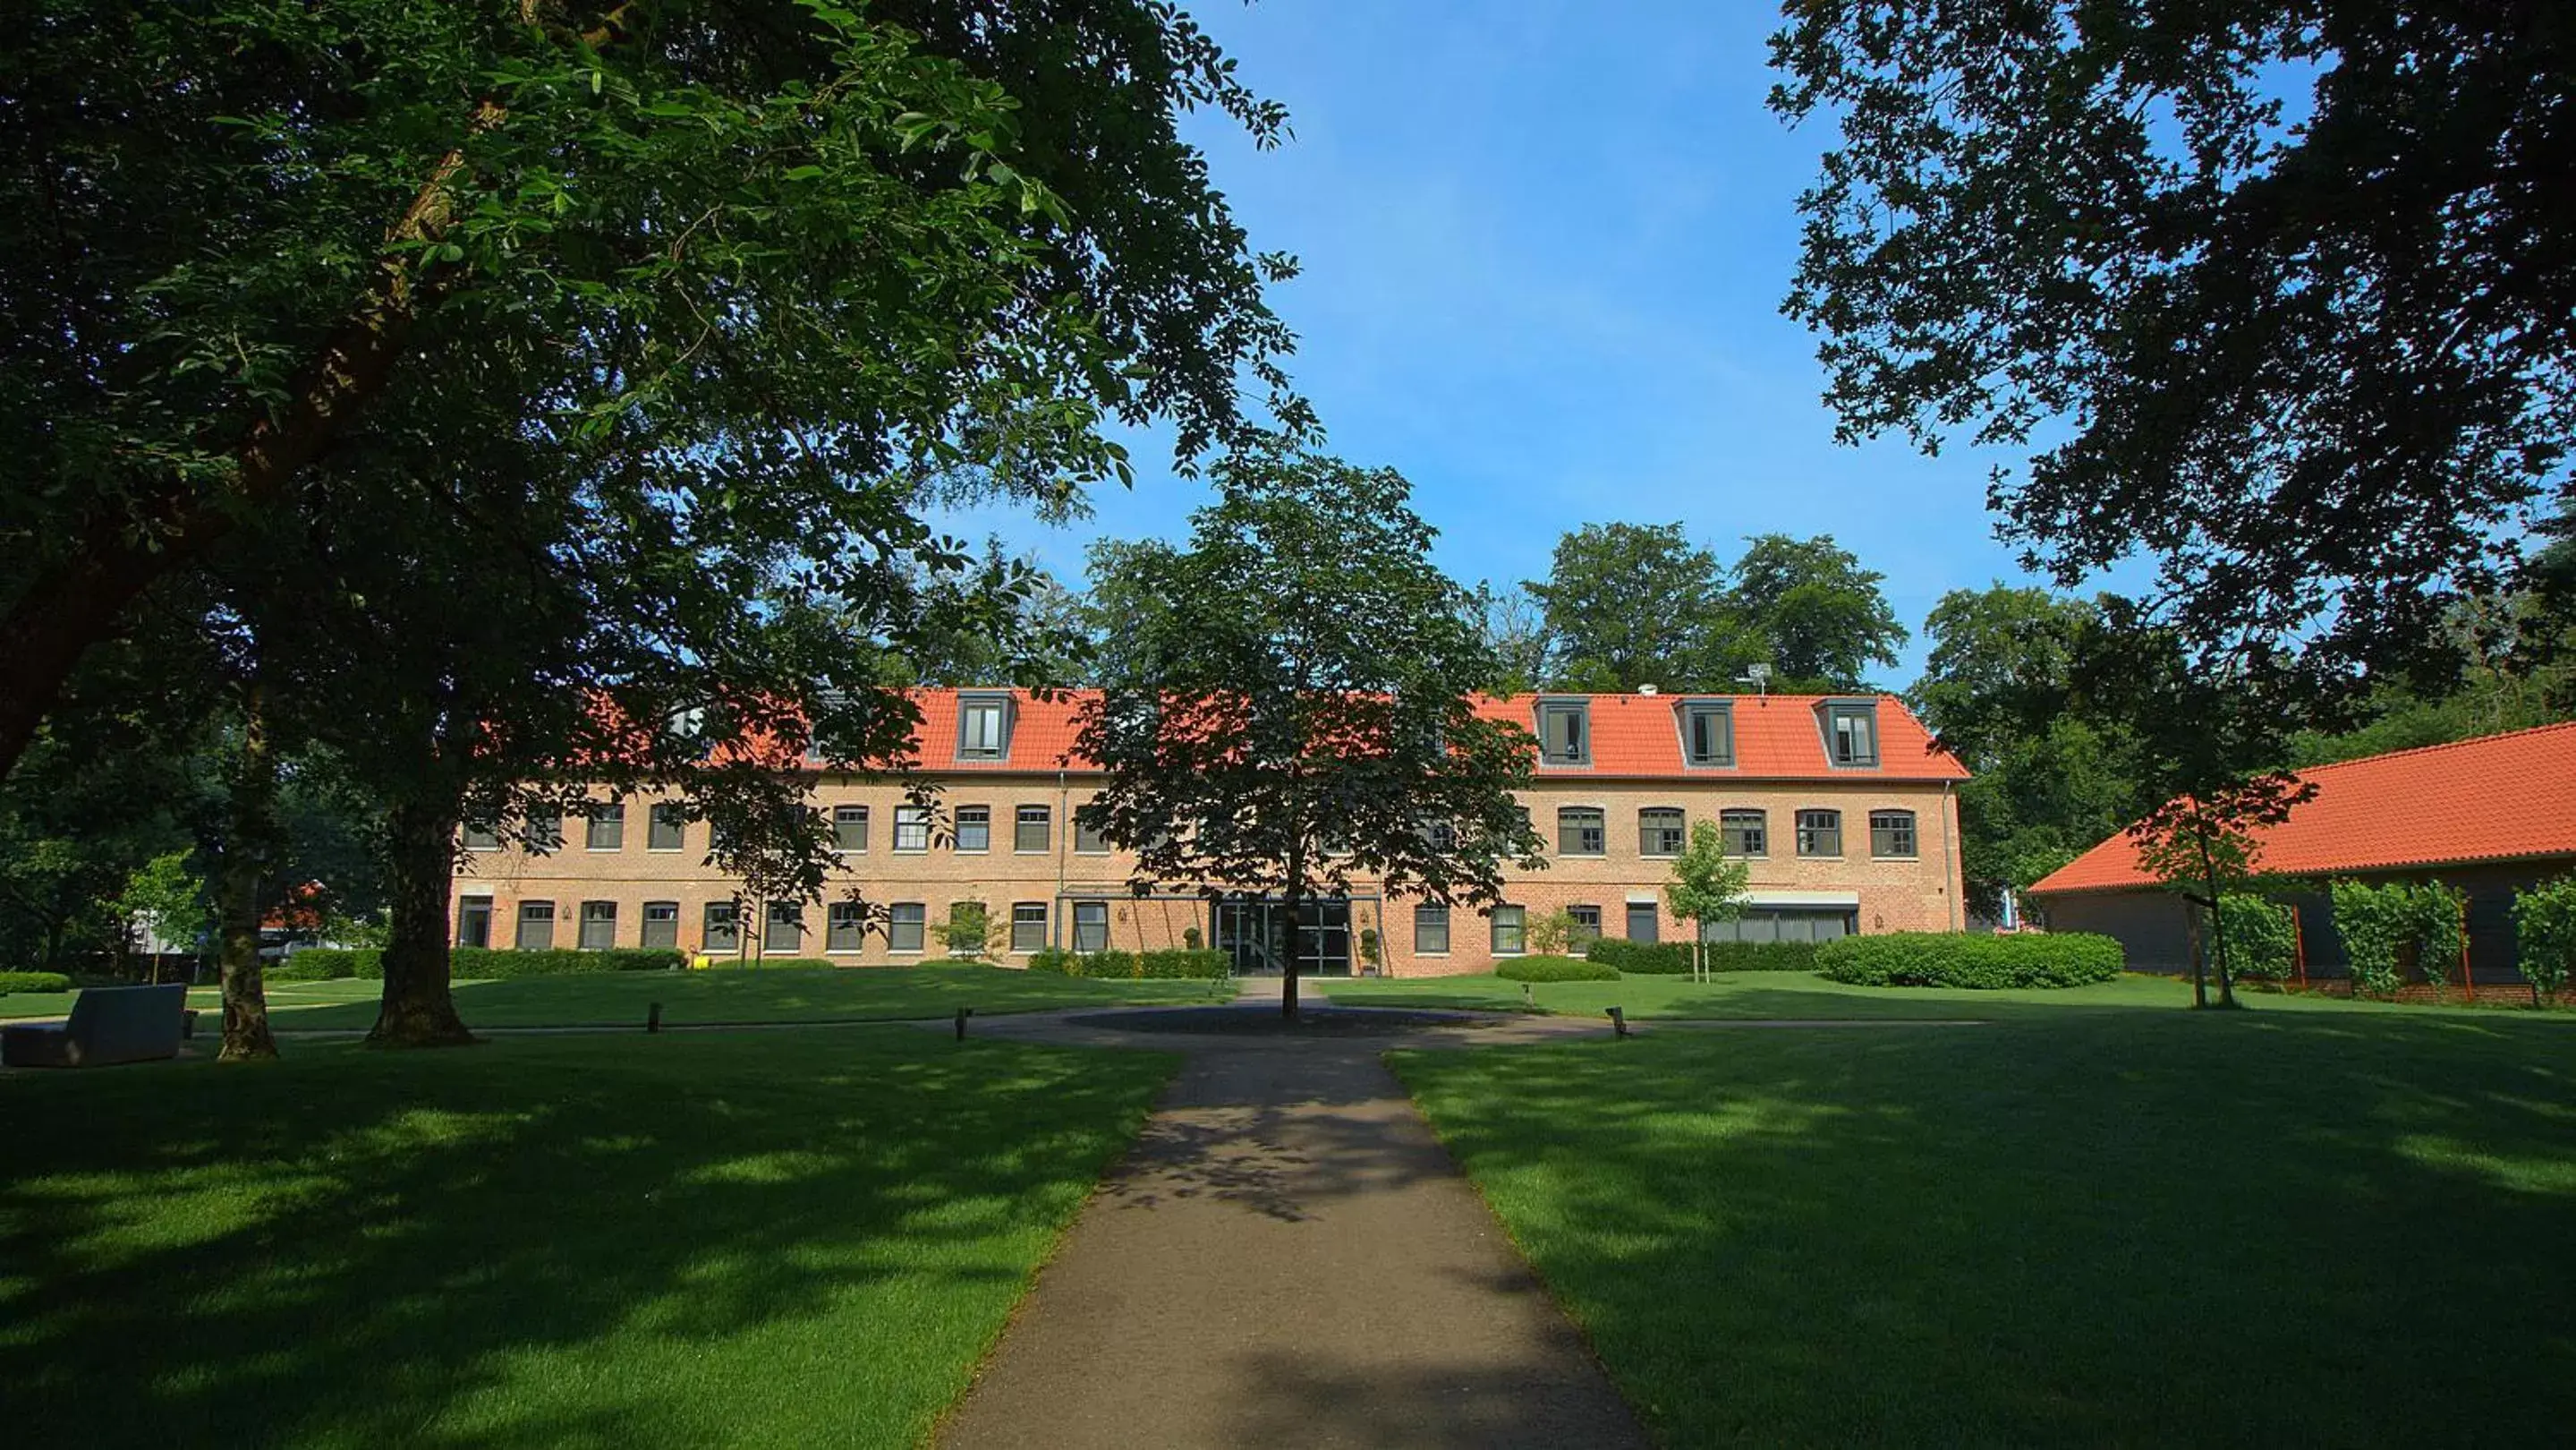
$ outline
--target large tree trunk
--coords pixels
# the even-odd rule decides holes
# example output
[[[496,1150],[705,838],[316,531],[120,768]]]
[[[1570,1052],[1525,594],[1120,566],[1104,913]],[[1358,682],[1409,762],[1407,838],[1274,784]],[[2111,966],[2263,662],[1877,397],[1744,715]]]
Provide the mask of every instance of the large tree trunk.
[[[450,985],[448,914],[454,866],[454,835],[461,810],[452,801],[433,805],[415,799],[398,804],[388,814],[386,859],[391,900],[389,940],[382,956],[384,976],[379,1018],[367,1040],[375,1046],[398,1047],[459,1045],[475,1041],[454,1008]]]
[[[255,683],[249,693],[242,750],[231,784],[227,840],[219,877],[219,973],[222,1007],[220,1061],[239,1061],[274,1058],[279,1054],[269,1021],[259,947],[262,887],[268,877],[271,847],[277,835],[274,807],[277,773],[266,723],[263,691]]]

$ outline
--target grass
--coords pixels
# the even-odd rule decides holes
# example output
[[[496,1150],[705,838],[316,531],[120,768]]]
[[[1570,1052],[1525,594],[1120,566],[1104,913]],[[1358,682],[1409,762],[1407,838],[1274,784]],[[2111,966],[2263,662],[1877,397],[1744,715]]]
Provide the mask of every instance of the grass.
[[[2076,988],[1987,990],[1850,986],[1802,972],[1748,971],[1721,973],[1704,985],[1673,976],[1629,976],[1614,982],[1534,983],[1531,998],[1542,1011],[1596,1017],[1615,1004],[1631,1019],[1799,1020],[1969,1018],[1989,1020],[2049,1018],[2080,1009],[2188,1008],[2191,999],[2188,980],[2133,973],[2110,983]],[[1332,1001],[1347,1005],[1520,1010],[1524,984],[1478,973],[1458,977],[1335,980],[1323,987]],[[2426,1008],[2310,995],[2243,991],[2239,998],[2252,1010],[2409,1015]],[[2528,992],[2499,988],[2482,994],[2478,1007],[2528,1013]]]
[[[670,1037],[518,1039],[471,1049],[405,1054],[309,1044],[279,1063],[224,1069],[194,1063],[0,1080],[0,1420],[23,1445],[915,1445],[958,1393],[1106,1163],[1131,1140],[1175,1060],[1159,1054],[1071,1052],[889,1029]]]
[[[472,1026],[642,1025],[652,1002],[662,1002],[667,1023],[780,1022],[938,1017],[970,1004],[980,1014],[1136,1003],[1189,1003],[1232,992],[1231,982],[1094,980],[962,964],[896,968],[726,970],[606,974],[457,982],[454,991],[459,1011]],[[267,989],[276,1028],[365,1030],[375,1022],[380,982],[272,982]],[[64,1015],[74,994],[19,994],[0,998],[0,1016]],[[221,1010],[214,988],[191,991],[190,1006]],[[46,1005],[17,1010],[19,1003]]]
[[[2546,1443],[2562,1439],[2576,1406],[2576,1024],[2557,1018],[2415,1011],[2185,1013],[2030,1009],[1985,1027],[1649,1033],[1629,1042],[1396,1055],[1396,1066],[1448,1145],[1666,1443]]]

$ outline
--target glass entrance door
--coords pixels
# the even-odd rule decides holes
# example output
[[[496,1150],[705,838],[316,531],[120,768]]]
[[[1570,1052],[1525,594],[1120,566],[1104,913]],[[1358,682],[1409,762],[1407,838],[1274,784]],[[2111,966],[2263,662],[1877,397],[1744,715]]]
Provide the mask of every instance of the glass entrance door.
[[[1301,975],[1350,976],[1350,903],[1345,899],[1311,900],[1301,903],[1293,919],[1285,903],[1263,898],[1231,898],[1216,904],[1216,948],[1230,954],[1236,974],[1283,974],[1293,953]]]

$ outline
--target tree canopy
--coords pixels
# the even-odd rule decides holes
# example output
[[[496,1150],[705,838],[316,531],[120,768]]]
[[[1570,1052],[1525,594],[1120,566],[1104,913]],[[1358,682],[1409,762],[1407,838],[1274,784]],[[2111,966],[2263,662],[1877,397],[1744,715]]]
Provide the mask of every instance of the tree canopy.
[[[1132,672],[1115,675],[1080,709],[1077,751],[1099,762],[1106,778],[1079,818],[1136,855],[1139,893],[1164,885],[1281,896],[1291,905],[1371,878],[1390,895],[1485,906],[1499,902],[1502,865],[1542,866],[1541,841],[1512,793],[1532,779],[1536,744],[1524,728],[1477,715],[1472,696],[1491,687],[1498,667],[1469,615],[1464,592],[1428,559],[1434,531],[1409,508],[1409,485],[1395,472],[1280,448],[1233,457],[1214,472],[1220,500],[1194,515],[1187,549],[1147,544],[1122,551],[1122,578],[1156,606],[1136,613]],[[1286,1010],[1296,1011],[1296,967],[1291,955]]]
[[[2550,489],[2566,490],[2576,397],[2576,216],[2564,203],[2576,149],[2576,35],[2552,0],[2465,6],[2416,0],[2357,3],[1913,5],[1823,0],[1794,6],[1773,43],[1778,114],[1837,128],[1816,183],[1801,199],[1806,238],[1787,310],[1817,330],[1843,438],[1902,432],[1929,450],[1952,438],[2032,450],[2026,469],[1998,471],[1991,494],[2005,535],[2064,586],[2139,552],[2159,571],[2144,617],[2198,658],[2224,659],[2231,687],[2330,702],[2378,667],[2425,648],[2453,600],[2495,586],[2511,535]]]

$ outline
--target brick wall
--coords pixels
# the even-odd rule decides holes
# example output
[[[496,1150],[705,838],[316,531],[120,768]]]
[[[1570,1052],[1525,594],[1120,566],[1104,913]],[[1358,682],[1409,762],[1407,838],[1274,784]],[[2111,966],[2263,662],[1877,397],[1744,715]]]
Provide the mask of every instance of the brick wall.
[[[1793,784],[1692,780],[1663,783],[1548,780],[1524,796],[1548,848],[1548,870],[1508,874],[1505,898],[1535,918],[1575,904],[1597,906],[1606,933],[1624,936],[1629,899],[1654,900],[1661,940],[1686,941],[1690,930],[1661,903],[1670,862],[1642,854],[1638,812],[1649,807],[1678,807],[1689,821],[1714,820],[1721,809],[1752,808],[1767,812],[1768,853],[1750,863],[1753,892],[1855,892],[1861,931],[1944,930],[1959,927],[1955,800],[1935,784],[1854,779]],[[853,951],[828,950],[823,905],[803,907],[801,945],[790,954],[866,964],[935,960],[946,954],[936,929],[957,902],[980,900],[1006,929],[1015,903],[1044,905],[1049,941],[1070,944],[1065,894],[1108,901],[1110,944],[1121,948],[1177,946],[1190,925],[1212,935],[1204,904],[1128,899],[1129,856],[1074,851],[1069,812],[1088,798],[1088,785],[1045,775],[952,775],[943,784],[933,842],[924,852],[895,850],[895,811],[907,801],[899,787],[826,778],[815,788],[817,806],[865,805],[869,812],[866,849],[844,857],[849,869],[830,884],[831,900],[856,895],[874,905],[919,904],[927,926],[922,952],[896,952],[880,925]],[[566,818],[564,848],[550,854],[469,851],[456,881],[457,896],[489,899],[493,945],[513,945],[520,906],[532,900],[553,903],[555,945],[576,945],[584,902],[615,904],[615,945],[638,945],[647,902],[676,903],[680,948],[701,950],[705,907],[732,898],[737,885],[706,864],[708,826],[691,822],[680,851],[647,850],[650,795],[627,798],[621,845],[614,852],[587,849],[583,819]],[[1490,921],[1470,907],[1453,907],[1447,955],[1416,953],[1413,900],[1354,900],[1354,957],[1359,930],[1379,930],[1387,969],[1398,976],[1490,970]],[[1599,807],[1606,816],[1605,851],[1595,858],[1558,854],[1558,807]],[[1873,859],[1867,813],[1878,808],[1915,812],[1917,851],[1912,859]],[[1804,808],[1842,812],[1842,852],[1825,860],[1799,857],[1795,813]],[[978,805],[990,810],[990,844],[980,852],[959,850],[953,839],[957,810]],[[1024,852],[1015,846],[1015,814],[1023,805],[1047,811],[1046,848]],[[761,955],[763,905],[744,903],[742,953]]]

